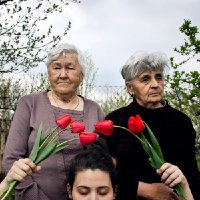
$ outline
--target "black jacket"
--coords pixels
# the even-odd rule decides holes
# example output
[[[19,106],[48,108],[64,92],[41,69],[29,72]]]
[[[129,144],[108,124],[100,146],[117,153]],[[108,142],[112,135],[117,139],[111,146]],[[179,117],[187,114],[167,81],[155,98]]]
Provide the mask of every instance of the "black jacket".
[[[183,113],[173,108],[166,102],[166,104],[163,108],[151,109],[145,108],[134,102],[127,106],[114,111],[105,117],[107,119],[112,120],[114,124],[127,127],[128,118],[137,114],[141,116],[142,120],[146,122],[153,132],[160,144],[164,157],[165,161],[178,166],[184,173],[188,181],[195,200],[200,200],[200,182],[199,173],[195,156],[195,140],[196,134],[190,119]],[[139,181],[150,183],[160,182],[160,178],[156,173],[155,169],[150,166],[147,155],[144,151],[139,141],[131,134],[119,128],[114,128],[113,134],[109,137],[107,137],[107,141],[109,152],[112,156],[117,158],[118,162],[117,168],[118,172],[118,190],[117,199],[124,200],[132,200],[136,199],[137,189]],[[148,137],[146,130],[142,132]]]

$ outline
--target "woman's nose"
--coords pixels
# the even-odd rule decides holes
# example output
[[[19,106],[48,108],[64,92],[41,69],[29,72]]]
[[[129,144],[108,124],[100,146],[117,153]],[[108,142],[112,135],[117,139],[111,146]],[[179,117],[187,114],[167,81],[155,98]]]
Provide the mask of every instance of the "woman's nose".
[[[89,199],[87,200],[99,200],[98,196],[96,192],[92,192]]]
[[[151,87],[157,87],[158,86],[158,82],[155,78],[151,80]]]
[[[68,70],[64,68],[61,68],[60,71],[60,76],[63,77],[67,76]]]

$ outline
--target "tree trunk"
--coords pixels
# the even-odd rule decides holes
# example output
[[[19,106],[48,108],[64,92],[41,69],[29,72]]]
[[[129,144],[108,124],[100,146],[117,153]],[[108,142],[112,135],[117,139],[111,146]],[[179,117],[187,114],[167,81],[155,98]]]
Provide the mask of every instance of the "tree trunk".
[[[1,135],[0,142],[1,140],[0,153],[0,174],[2,174],[3,170],[2,166],[2,162],[4,151],[5,146],[6,142],[7,128],[7,122],[6,124],[7,115],[8,103],[7,105],[8,97],[8,88],[7,86],[3,88],[2,101],[2,107],[1,120],[1,124],[0,129],[1,127],[0,133],[1,131]]]

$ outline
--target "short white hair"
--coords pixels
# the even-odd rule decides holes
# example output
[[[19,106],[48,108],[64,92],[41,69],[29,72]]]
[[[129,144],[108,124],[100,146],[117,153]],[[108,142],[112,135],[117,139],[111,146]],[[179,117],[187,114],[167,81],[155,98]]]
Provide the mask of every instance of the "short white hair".
[[[121,74],[123,78],[126,82],[130,82],[135,76],[139,75],[146,70],[151,69],[158,69],[163,73],[161,74],[165,75],[169,69],[168,59],[165,53],[159,52],[148,53],[144,51],[139,51],[130,56],[123,67],[122,66]]]
[[[86,62],[87,59],[86,59],[81,51],[82,50],[80,50],[75,46],[71,44],[65,43],[63,43],[51,49],[48,54],[47,61],[46,63],[47,67],[54,61],[58,59],[59,57],[63,52],[68,53],[73,53],[77,54],[78,61],[81,67],[83,75],[85,74]]]

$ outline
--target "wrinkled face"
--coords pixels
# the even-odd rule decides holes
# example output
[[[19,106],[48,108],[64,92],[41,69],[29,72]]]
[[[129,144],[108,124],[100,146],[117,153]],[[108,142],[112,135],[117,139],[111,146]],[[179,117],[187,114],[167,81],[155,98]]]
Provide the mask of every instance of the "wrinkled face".
[[[109,175],[109,174],[101,170],[97,169],[93,170],[89,169],[88,170],[80,171],[76,174],[75,180],[74,182],[72,191],[70,192],[69,193],[70,198],[74,200],[112,200],[116,197],[115,196]]]
[[[162,74],[161,71],[154,69],[156,70],[147,70],[135,77],[133,79],[131,83],[127,83],[127,88],[129,93],[135,96],[135,98],[138,103],[139,104],[144,107],[151,108],[161,107],[160,101],[162,100],[164,91],[164,79]]]
[[[74,94],[76,91],[83,78],[81,67],[78,61],[77,55],[74,53],[66,53],[68,54],[63,54],[56,60],[51,63],[48,67],[48,76],[52,89],[55,93],[62,94]]]

